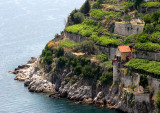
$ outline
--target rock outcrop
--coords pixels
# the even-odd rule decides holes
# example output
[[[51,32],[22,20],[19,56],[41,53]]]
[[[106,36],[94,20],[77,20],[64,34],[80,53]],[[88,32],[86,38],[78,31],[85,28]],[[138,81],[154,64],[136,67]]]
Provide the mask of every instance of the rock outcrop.
[[[72,100],[78,103],[93,104],[100,107],[107,107],[113,109],[117,109],[124,112],[133,113],[154,113],[154,110],[151,109],[151,103],[137,102],[135,102],[135,98],[134,95],[132,95],[123,91],[123,87],[118,83],[116,83],[105,85],[99,84],[94,82],[94,80],[90,79],[85,79],[81,78],[76,81],[66,81],[67,76],[68,77],[74,77],[75,76],[71,68],[66,67],[61,69],[59,72],[50,71],[49,73],[40,68],[39,63],[39,59],[41,58],[32,58],[27,64],[18,66],[15,70],[10,72],[17,74],[15,80],[24,81],[24,85],[28,87],[29,92],[46,93],[51,92],[52,94],[48,97],[55,98],[67,98]]]

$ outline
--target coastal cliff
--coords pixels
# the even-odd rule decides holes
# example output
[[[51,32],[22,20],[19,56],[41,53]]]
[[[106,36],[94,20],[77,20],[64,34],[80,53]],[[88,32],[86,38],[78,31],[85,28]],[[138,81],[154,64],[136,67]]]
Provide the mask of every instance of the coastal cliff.
[[[9,72],[16,74],[15,80],[24,81],[24,85],[28,86],[28,90],[32,92],[43,93],[51,93],[50,98],[67,98],[79,103],[91,104],[102,107],[106,107],[130,113],[156,113],[159,109],[159,105],[160,101],[159,97],[160,93],[159,87],[160,83],[159,74],[160,67],[159,58],[160,52],[159,27],[160,23],[156,18],[160,18],[160,13],[156,12],[151,15],[147,14],[147,7],[149,7],[152,2],[141,2],[138,4],[135,2],[129,2],[117,1],[113,2],[106,0],[99,0],[95,1],[87,0],[79,10],[76,9],[72,11],[68,18],[65,29],[60,34],[56,34],[54,39],[48,42],[43,50],[41,55],[37,58],[32,58],[27,64],[18,66],[15,70]],[[160,10],[156,4],[155,8],[150,8],[150,10],[154,9]],[[150,20],[153,16],[154,20]],[[154,3],[159,4],[159,1]],[[140,10],[137,9],[139,6]]]

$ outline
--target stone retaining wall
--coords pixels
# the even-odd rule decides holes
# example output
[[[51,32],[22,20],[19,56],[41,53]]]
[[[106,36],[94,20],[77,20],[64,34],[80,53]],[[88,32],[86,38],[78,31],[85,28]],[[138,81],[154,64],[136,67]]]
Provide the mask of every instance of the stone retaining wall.
[[[134,53],[134,57],[136,58],[147,59],[151,60],[160,61],[160,53],[152,52],[142,51],[138,51]]]
[[[136,24],[136,25],[128,23],[116,22],[115,24],[114,33],[117,34],[125,36],[128,36],[132,34],[139,34],[143,32],[144,25],[140,25]]]
[[[71,33],[66,32],[65,31],[63,35],[65,36],[63,36],[65,40],[66,39],[79,43],[77,42],[81,42],[87,40],[88,40],[89,37],[83,37],[79,35]]]

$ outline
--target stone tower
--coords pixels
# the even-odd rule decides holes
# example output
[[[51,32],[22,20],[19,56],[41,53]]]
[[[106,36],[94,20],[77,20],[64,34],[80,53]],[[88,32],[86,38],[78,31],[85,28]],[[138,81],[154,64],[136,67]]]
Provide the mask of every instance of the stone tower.
[[[118,66],[118,61],[113,61],[113,83],[119,81]]]

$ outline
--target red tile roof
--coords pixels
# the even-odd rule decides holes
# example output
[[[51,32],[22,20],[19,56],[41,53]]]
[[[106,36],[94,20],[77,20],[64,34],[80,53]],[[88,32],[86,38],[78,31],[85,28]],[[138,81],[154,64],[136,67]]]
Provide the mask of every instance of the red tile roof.
[[[129,46],[118,46],[119,51],[122,52],[131,52],[131,50]]]

